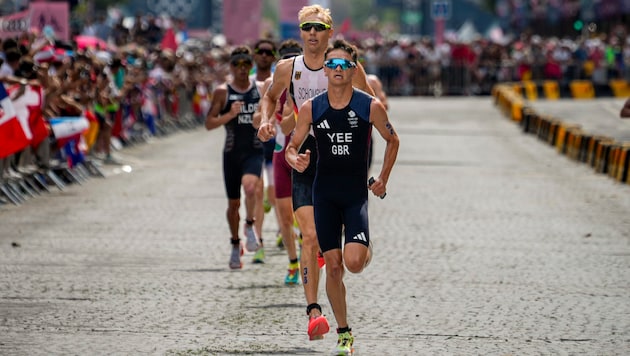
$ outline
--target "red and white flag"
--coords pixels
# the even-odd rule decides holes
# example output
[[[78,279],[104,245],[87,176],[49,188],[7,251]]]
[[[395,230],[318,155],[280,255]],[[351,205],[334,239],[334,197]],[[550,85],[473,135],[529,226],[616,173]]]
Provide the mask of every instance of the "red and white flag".
[[[14,106],[3,84],[0,84],[0,158],[4,158],[8,156],[24,149],[30,144],[32,136],[28,123],[28,121],[22,123],[18,118]]]
[[[8,88],[9,95],[13,97],[12,101],[18,120],[22,123],[26,122],[30,128],[31,136],[31,144],[33,148],[37,148],[37,146],[49,136],[49,128],[43,115],[43,88],[38,85],[25,85],[23,94],[16,98],[14,93],[20,89],[20,85],[16,85]]]

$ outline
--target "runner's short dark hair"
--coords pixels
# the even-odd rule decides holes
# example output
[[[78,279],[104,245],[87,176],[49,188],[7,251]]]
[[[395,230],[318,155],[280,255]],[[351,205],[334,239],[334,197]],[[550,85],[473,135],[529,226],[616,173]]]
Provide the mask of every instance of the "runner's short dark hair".
[[[263,39],[259,39],[254,45],[254,51],[259,48],[261,44],[267,44],[271,45],[273,51],[275,52],[277,49],[276,43],[272,40],[264,38]]]
[[[358,55],[358,51],[356,47],[345,40],[339,39],[333,42],[331,46],[329,46],[325,53],[326,58],[331,51],[338,49],[344,50],[346,52],[351,55],[353,62],[357,62]]]

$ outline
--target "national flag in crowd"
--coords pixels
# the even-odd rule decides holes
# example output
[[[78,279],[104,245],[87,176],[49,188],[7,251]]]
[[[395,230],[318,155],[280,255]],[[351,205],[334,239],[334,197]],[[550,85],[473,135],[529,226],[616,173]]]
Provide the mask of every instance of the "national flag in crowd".
[[[12,102],[18,118],[21,123],[25,123],[29,126],[32,136],[31,145],[34,149],[50,135],[49,127],[43,115],[43,87],[38,85],[37,86],[29,85],[24,85],[24,93],[16,97],[13,93],[20,90],[21,85],[15,85],[8,88],[8,93],[13,97]]]
[[[198,84],[194,93],[192,102],[194,114],[199,117],[205,117],[210,109],[210,102],[208,92],[208,90],[206,86],[202,84]]]
[[[15,109],[7,91],[1,83],[0,85],[0,158],[4,158],[8,156],[24,149],[30,144],[32,135],[27,121],[23,123],[17,117]]]
[[[352,24],[350,18],[346,18],[341,24],[339,31],[340,34],[347,34],[352,28]]]
[[[85,156],[83,152],[80,147],[80,142],[81,138],[79,138],[66,143],[63,147],[63,151],[67,161],[69,167],[72,168],[76,166],[77,164],[85,162]]]
[[[87,149],[87,151],[91,150],[91,149],[96,142],[100,126],[98,120],[96,116],[92,110],[88,108],[84,111],[83,115],[88,121],[89,125],[88,130],[84,132],[83,136]]]
[[[67,143],[73,140],[79,140],[82,135],[89,129],[89,120],[85,117],[56,117],[49,120],[51,127],[53,133],[57,143],[57,146],[61,148]]]
[[[169,49],[174,52],[176,51],[178,46],[177,43],[175,33],[172,28],[168,28],[164,34],[161,44],[161,48],[162,50]]]
[[[80,147],[83,139],[83,135],[87,132],[90,126],[89,120],[85,117],[58,117],[56,118],[51,118],[50,121],[51,127],[58,147],[61,148],[64,155],[70,168],[74,167],[75,165],[84,161],[84,154]]]

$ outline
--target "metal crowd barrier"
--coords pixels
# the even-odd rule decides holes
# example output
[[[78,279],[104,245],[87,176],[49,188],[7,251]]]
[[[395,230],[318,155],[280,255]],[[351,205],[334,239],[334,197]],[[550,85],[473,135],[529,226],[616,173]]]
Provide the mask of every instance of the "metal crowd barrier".
[[[82,184],[91,177],[106,177],[98,163],[89,155],[76,164],[70,164],[54,141],[54,137],[49,137],[34,152],[30,147],[8,158],[0,159],[0,206],[8,203],[19,205],[29,200],[55,189],[63,191],[70,184]],[[156,103],[155,131],[151,132],[142,113],[138,111],[136,121],[126,140],[126,144],[135,144],[145,142],[151,135],[164,136],[183,129],[192,129],[203,124],[203,118],[195,117],[192,110],[192,97],[193,93],[183,88],[179,88],[167,94],[162,87],[149,88],[157,99]],[[132,109],[123,105],[122,109]]]
[[[493,86],[503,83],[521,82],[523,87],[534,85],[538,97],[555,99],[560,97],[575,98],[589,95],[586,91],[591,91],[593,97],[629,97],[630,68],[603,68],[589,69],[583,64],[570,64],[563,69],[561,75],[554,78],[545,74],[545,64],[538,64],[522,67],[512,62],[480,64],[472,67],[462,64],[453,63],[446,65],[416,61],[406,61],[403,65],[385,64],[378,66],[369,66],[382,81],[384,89],[389,96],[450,96],[491,95]]]

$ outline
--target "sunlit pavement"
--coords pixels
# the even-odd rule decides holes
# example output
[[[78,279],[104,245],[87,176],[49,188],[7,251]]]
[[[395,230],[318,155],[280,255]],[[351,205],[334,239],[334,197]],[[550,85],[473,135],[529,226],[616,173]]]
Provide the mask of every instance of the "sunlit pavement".
[[[490,98],[392,98],[390,115],[402,143],[385,199],[370,198],[371,237],[374,241],[374,258],[369,268],[359,275],[345,274],[349,314],[357,355],[623,355],[630,347],[630,188],[562,155],[523,131],[494,107]],[[251,254],[244,255],[244,270],[232,271],[228,268],[229,249],[221,159],[224,130],[208,132],[201,127],[120,151],[119,156],[127,166],[104,166],[106,178],[97,178],[36,198],[20,206],[0,205],[0,355],[97,355],[101,354],[266,355],[330,354],[336,342],[334,318],[321,281],[320,286],[321,304],[331,323],[331,333],[322,341],[308,341],[303,288],[284,286],[287,254],[275,247],[276,225],[272,215],[266,214],[267,261],[262,265],[251,264]],[[563,103],[539,103],[538,110],[560,110],[557,115],[584,115],[585,107]],[[599,110],[600,101],[592,101],[590,109],[611,119],[621,101],[613,101],[608,111]],[[374,175],[378,175],[384,143],[376,137]]]

